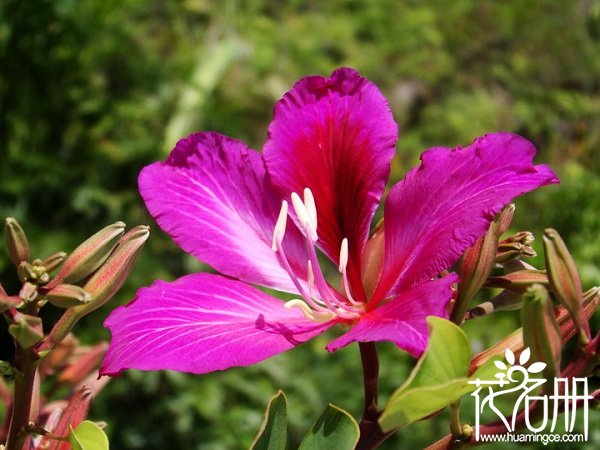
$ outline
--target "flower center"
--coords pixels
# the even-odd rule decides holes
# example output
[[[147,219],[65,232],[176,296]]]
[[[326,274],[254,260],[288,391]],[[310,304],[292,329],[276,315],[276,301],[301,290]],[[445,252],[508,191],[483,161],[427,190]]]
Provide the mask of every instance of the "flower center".
[[[290,308],[298,308],[307,318],[316,322],[324,322],[337,318],[348,320],[356,319],[364,310],[363,305],[355,300],[351,294],[347,276],[348,252],[348,238],[343,238],[340,248],[339,269],[342,276],[346,298],[330,287],[325,278],[319,264],[315,246],[318,239],[317,229],[318,225],[316,204],[310,188],[305,188],[303,200],[295,191],[291,196],[292,204],[300,225],[300,229],[305,239],[308,255],[306,267],[306,276],[301,278],[292,268],[285,253],[282,243],[285,234],[288,214],[288,202],[283,200],[278,219],[274,228],[272,248],[277,254],[278,260],[288,273],[295,286],[303,299],[294,299],[286,302],[285,307]]]

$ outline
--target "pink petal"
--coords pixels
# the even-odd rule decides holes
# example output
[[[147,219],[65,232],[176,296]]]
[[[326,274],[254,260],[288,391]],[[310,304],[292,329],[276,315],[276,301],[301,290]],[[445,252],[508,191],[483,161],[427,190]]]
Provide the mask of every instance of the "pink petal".
[[[292,292],[297,292],[287,273],[280,265],[271,247],[273,231],[282,202],[274,193],[267,178],[263,162],[259,153],[250,149],[242,142],[214,133],[197,133],[179,141],[165,163],[159,162],[146,167],[142,171],[139,178],[140,191],[148,209],[163,230],[173,237],[179,246],[222,273],[242,280]],[[284,242],[286,252],[297,272],[301,274],[306,271],[306,254],[300,233],[290,219]]]
[[[385,207],[385,255],[382,277],[374,297],[378,299],[395,294],[409,286],[413,286],[433,277],[453,264],[465,250],[473,244],[477,238],[484,234],[495,214],[517,196],[547,184],[558,183],[556,175],[545,165],[533,166],[532,161],[536,151],[530,142],[519,136],[506,132],[486,135],[477,139],[469,146],[463,149],[433,148],[423,153],[421,165],[410,171],[405,178],[391,189]]]
[[[154,370],[168,369],[199,374],[239,366],[251,365],[292,348],[321,333],[336,322],[320,324],[307,320],[297,308],[286,309],[283,302],[241,282],[210,274],[200,273],[183,277],[171,283],[158,280],[148,288],[140,289],[134,301],[113,311],[104,325],[111,330],[112,338],[109,350],[101,368],[101,375],[112,375],[127,369]]]
[[[384,341],[391,341],[410,354],[415,357],[419,357],[427,345],[429,334],[426,318],[432,315],[447,318],[448,316],[446,305],[452,296],[451,284],[458,281],[457,275],[453,273],[443,278],[425,282],[415,287],[403,292],[397,297],[380,307],[374,309],[362,316],[357,324],[347,333],[329,343],[327,350],[334,351],[353,342]]]
[[[368,236],[371,220],[387,182],[397,137],[397,127],[387,102],[375,85],[350,68],[343,68],[335,71],[330,78],[315,76],[301,79],[275,106],[274,118],[268,129],[269,137],[263,152],[268,170],[276,185],[287,196],[294,192],[301,195],[306,186],[312,190],[317,204],[319,245],[329,257],[337,263],[342,239],[348,237],[350,254],[349,275],[354,287],[358,289],[360,282],[360,256]]]

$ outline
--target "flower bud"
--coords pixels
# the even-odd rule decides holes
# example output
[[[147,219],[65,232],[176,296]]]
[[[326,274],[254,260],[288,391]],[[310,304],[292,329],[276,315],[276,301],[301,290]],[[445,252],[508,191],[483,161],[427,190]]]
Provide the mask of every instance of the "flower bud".
[[[82,288],[78,286],[69,284],[61,284],[46,293],[46,297],[49,302],[58,307],[64,308],[68,308],[81,305],[89,302],[92,298],[90,294]]]
[[[53,254],[49,256],[42,261],[42,265],[46,268],[46,272],[50,273],[61,265],[65,259],[67,255],[66,253],[61,251]]]
[[[575,263],[564,242],[556,230],[548,228],[544,233],[544,244],[546,265],[548,273],[551,288],[557,299],[569,312],[579,331],[580,337],[580,341],[584,346],[589,340],[590,334],[589,325],[583,314],[582,307],[582,287]]]
[[[533,248],[520,242],[506,242],[502,241],[498,246],[498,251],[496,257],[496,263],[503,264],[510,262],[517,258],[522,257],[534,257],[538,255]]]
[[[528,288],[524,295],[523,302],[522,316],[523,328],[523,340],[525,347],[530,347],[534,361],[540,361],[546,363],[546,368],[544,372],[547,378],[559,376],[560,372],[561,351],[562,347],[561,335],[554,310],[548,292],[545,287],[539,284],[534,284]]]
[[[149,227],[145,226],[136,226],[121,238],[114,252],[106,262],[84,285],[84,289],[92,294],[93,300],[87,305],[80,307],[83,312],[85,308],[86,314],[98,308],[108,301],[122,286],[132,269],[138,254],[149,235]]]
[[[113,297],[123,284],[131,271],[137,257],[149,235],[149,226],[136,226],[122,237],[114,251],[106,261],[90,278],[84,285],[83,289],[91,294],[92,298],[88,303],[68,309],[54,326],[47,338],[37,349],[38,353],[46,352],[62,340],[68,334],[79,319],[100,307]]]
[[[9,325],[8,330],[22,348],[29,348],[43,339],[42,320],[38,317],[28,315],[20,313],[17,313],[12,317],[13,323]]]
[[[19,297],[24,301],[22,302],[28,303],[34,301],[37,297],[38,293],[37,289],[37,285],[30,282],[25,282],[22,287],[19,293]]]
[[[8,217],[5,221],[5,238],[8,254],[11,261],[17,266],[23,261],[29,261],[29,244],[26,235],[16,219]]]
[[[490,314],[499,311],[509,311],[521,309],[522,305],[522,297],[521,295],[510,290],[504,290],[492,299],[485,301],[473,308],[467,313],[467,318],[470,319]]]
[[[499,214],[499,236],[503,235],[509,228],[513,218],[516,209],[515,204],[511,203],[504,207]]]
[[[549,285],[548,277],[545,270],[523,270],[517,271],[502,276],[490,277],[486,280],[485,287],[490,288],[502,288],[510,290],[514,292],[521,293],[525,291],[527,287],[533,284],[538,284]]]
[[[471,301],[475,295],[481,288],[494,267],[499,235],[500,221],[500,215],[497,215],[491,223],[489,228],[485,235],[478,239],[472,247],[466,250],[462,257],[459,268],[459,272],[460,282],[458,286],[458,296],[451,315],[451,320],[456,323],[460,324]]]
[[[54,279],[46,286],[49,290],[60,284],[67,283],[71,284],[80,281],[94,272],[105,262],[115,248],[125,229],[125,224],[119,221],[104,228],[89,238],[77,247],[66,259],[61,269]]]

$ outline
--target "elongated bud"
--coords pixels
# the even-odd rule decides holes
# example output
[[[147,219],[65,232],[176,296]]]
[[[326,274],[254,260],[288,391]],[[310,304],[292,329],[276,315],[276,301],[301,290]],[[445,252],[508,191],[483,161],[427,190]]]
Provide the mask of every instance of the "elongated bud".
[[[519,294],[508,290],[504,290],[492,299],[485,301],[468,311],[467,315],[467,319],[470,319],[490,314],[499,311],[510,311],[520,309],[522,306],[522,296]]]
[[[559,376],[560,372],[561,351],[562,347],[561,334],[556,317],[548,292],[545,287],[539,284],[535,284],[527,289],[523,299],[522,319],[523,325],[523,340],[525,347],[530,347],[534,361],[540,361],[546,363],[545,375],[549,378]]]
[[[515,204],[511,203],[502,209],[502,210],[499,214],[499,236],[505,233],[509,228],[513,218],[516,209]]]
[[[51,272],[60,266],[66,258],[67,254],[61,251],[53,254],[49,256],[42,261],[42,265],[46,268],[46,272]]]
[[[490,277],[486,280],[485,287],[492,288],[496,287],[510,290],[519,293],[525,292],[528,286],[535,284],[542,284],[547,286],[549,283],[546,271],[542,270],[523,270],[517,271],[502,276]]]
[[[491,223],[489,228],[485,235],[478,239],[472,247],[466,250],[461,260],[459,271],[460,282],[458,286],[458,296],[451,315],[451,320],[457,324],[461,323],[471,301],[475,295],[484,284],[495,264],[496,255],[499,235],[500,219],[498,214]]]
[[[29,244],[26,235],[22,228],[16,220],[16,219],[8,217],[5,221],[5,238],[8,254],[11,261],[18,267],[21,262],[25,261],[29,261]]]
[[[544,240],[545,258],[551,288],[557,299],[570,313],[579,331],[580,341],[584,346],[589,342],[590,334],[589,325],[583,314],[582,307],[582,288],[580,279],[573,259],[564,242],[556,230],[549,228],[545,230],[543,240]]]
[[[22,348],[29,348],[31,347],[43,339],[42,322],[41,318],[20,313],[16,313],[13,317],[13,323],[9,325],[8,330]]]
[[[149,227],[140,225],[132,229],[121,238],[114,252],[106,262],[85,284],[83,288],[93,296],[92,303],[79,308],[85,308],[88,313],[101,306],[115,294],[122,286],[132,269],[137,257],[149,235]]]
[[[82,288],[78,286],[69,284],[61,284],[46,293],[46,297],[49,302],[58,307],[67,308],[78,306],[89,302],[92,298],[91,294],[86,291]]]
[[[496,258],[496,263],[504,264],[520,257],[535,257],[537,254],[531,245],[535,240],[534,234],[525,230],[499,242]]]
[[[83,289],[92,295],[91,301],[83,305],[73,307],[68,309],[54,326],[47,338],[37,349],[39,354],[52,348],[59,342],[64,339],[78,320],[105,304],[118,291],[125,281],[132,269],[137,256],[149,235],[149,226],[136,226],[122,237],[114,251],[106,261],[91,277],[84,285]]]
[[[125,224],[119,221],[104,228],[89,238],[77,247],[66,259],[61,269],[54,279],[46,286],[49,290],[60,284],[67,283],[71,284],[79,281],[90,275],[104,263],[115,248],[125,229]]]

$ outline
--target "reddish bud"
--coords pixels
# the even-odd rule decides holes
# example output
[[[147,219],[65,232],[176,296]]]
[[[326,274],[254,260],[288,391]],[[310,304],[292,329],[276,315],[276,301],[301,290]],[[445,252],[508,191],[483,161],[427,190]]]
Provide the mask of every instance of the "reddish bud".
[[[539,284],[548,285],[548,277],[545,270],[522,270],[520,271],[516,271],[502,276],[490,277],[486,280],[485,287],[492,288],[504,288],[519,293],[525,292],[528,286],[535,284]]]
[[[60,266],[66,258],[67,254],[61,251],[53,254],[49,256],[42,261],[42,264],[45,268],[46,272],[50,273]]]
[[[478,239],[472,247],[466,250],[461,259],[458,273],[461,281],[458,286],[458,296],[451,315],[451,320],[456,323],[461,323],[471,301],[476,294],[481,288],[491,272],[495,264],[495,259],[497,250],[500,222],[500,217],[498,214],[491,223],[489,228],[485,235]]]
[[[509,228],[513,218],[516,209],[515,204],[510,204],[505,207],[502,210],[499,214],[499,236],[505,233]]]
[[[78,306],[89,302],[92,298],[90,294],[82,288],[78,286],[69,284],[61,284],[46,293],[46,299],[55,306],[62,308],[68,308]]]
[[[115,248],[125,229],[125,224],[122,222],[117,222],[104,228],[89,238],[77,247],[66,259],[63,264],[61,269],[54,279],[46,286],[49,290],[60,284],[78,282],[91,274],[99,268],[107,259]]]

